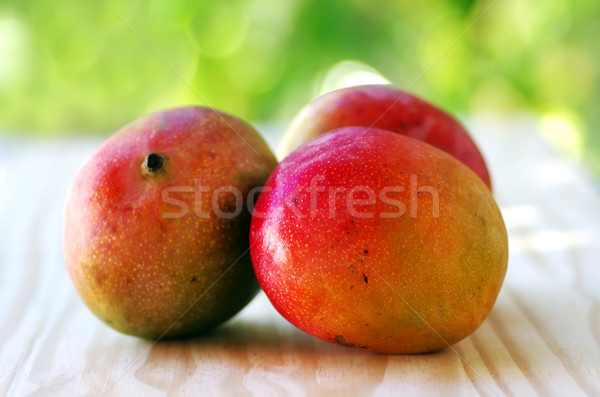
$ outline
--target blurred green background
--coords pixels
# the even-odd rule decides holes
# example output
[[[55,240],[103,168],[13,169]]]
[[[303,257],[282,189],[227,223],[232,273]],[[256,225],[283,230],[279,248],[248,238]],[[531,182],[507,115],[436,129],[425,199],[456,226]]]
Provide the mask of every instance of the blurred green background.
[[[388,81],[460,115],[480,113],[507,115],[532,114],[542,133],[572,157],[582,159],[600,176],[600,88],[600,1],[530,0],[473,1],[469,0],[424,0],[420,2],[389,0],[244,0],[222,1],[149,0],[102,0],[79,2],[0,0],[0,134],[32,135],[109,134],[143,114],[161,108],[205,103],[253,122],[287,122],[307,101],[324,91],[347,84]],[[439,60],[440,56],[493,4],[492,8]]]

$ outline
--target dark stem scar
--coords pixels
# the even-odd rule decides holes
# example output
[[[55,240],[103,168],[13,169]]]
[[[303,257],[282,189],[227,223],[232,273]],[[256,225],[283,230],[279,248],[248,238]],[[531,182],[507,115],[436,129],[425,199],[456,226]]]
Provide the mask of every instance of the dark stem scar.
[[[145,179],[156,177],[165,173],[166,171],[168,158],[162,154],[155,152],[151,152],[145,156],[140,166],[140,170],[142,175]]]

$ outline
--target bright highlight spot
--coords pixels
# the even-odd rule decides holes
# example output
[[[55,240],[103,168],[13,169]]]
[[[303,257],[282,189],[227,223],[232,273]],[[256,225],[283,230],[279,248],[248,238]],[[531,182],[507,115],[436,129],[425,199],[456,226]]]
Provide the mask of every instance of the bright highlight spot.
[[[592,240],[592,234],[586,230],[547,230],[549,231],[536,232],[520,236],[510,237],[509,246],[512,252],[530,251],[538,252],[559,251],[567,249],[586,246],[591,244]]]
[[[541,187],[550,187],[572,183],[582,177],[575,168],[566,164],[564,160],[560,159],[555,159],[538,163],[531,168],[531,174],[535,176],[534,185]]]
[[[321,85],[320,94],[324,94],[328,92],[343,88],[355,86],[377,84],[391,84],[391,82],[381,75],[377,70],[366,64],[359,62],[346,60],[336,64],[328,70],[324,79]]]
[[[517,206],[502,208],[502,213],[507,229],[517,228],[522,227],[531,226],[537,223],[539,216],[539,212],[537,208],[531,205],[524,205],[522,206]]]
[[[0,187],[1,187],[4,180],[7,174],[7,167],[0,167]]]
[[[25,58],[24,49],[27,48],[26,43],[26,27],[20,22],[14,18],[0,19],[0,87],[14,79],[18,75],[22,75],[25,70]]]
[[[569,154],[577,157],[581,157],[583,153],[583,144],[581,132],[572,118],[557,114],[548,114],[541,117],[541,131],[544,136],[557,146],[564,150]]]

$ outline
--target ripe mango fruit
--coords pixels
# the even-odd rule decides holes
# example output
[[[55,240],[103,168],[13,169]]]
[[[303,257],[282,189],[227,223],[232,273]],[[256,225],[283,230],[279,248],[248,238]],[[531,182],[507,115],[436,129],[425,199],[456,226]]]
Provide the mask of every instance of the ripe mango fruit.
[[[425,353],[442,349],[459,341],[475,331],[491,311],[504,280],[508,257],[507,232],[499,209],[488,187],[471,169],[447,153],[423,142],[381,129],[364,127],[344,127],[316,137],[284,158],[270,176],[254,210],[250,232],[251,255],[258,281],[277,311],[298,328],[316,337],[340,345],[383,353]]]
[[[323,133],[343,127],[352,126],[374,127],[398,133],[430,144],[450,154],[473,170],[491,190],[492,186],[486,163],[477,146],[465,128],[452,116],[435,106],[404,91],[389,85],[367,85],[346,88],[330,92],[317,98],[302,108],[285,132],[278,149],[278,155],[282,158],[307,141]]]
[[[244,307],[259,290],[252,268],[248,251],[250,214],[245,205],[251,189],[263,185],[276,163],[274,156],[257,132],[248,124],[230,115],[203,107],[185,107],[149,114],[126,126],[100,146],[87,160],[75,177],[68,193],[64,213],[63,248],[67,269],[80,296],[92,312],[108,325],[123,333],[153,339],[193,336],[209,330],[227,320]]]

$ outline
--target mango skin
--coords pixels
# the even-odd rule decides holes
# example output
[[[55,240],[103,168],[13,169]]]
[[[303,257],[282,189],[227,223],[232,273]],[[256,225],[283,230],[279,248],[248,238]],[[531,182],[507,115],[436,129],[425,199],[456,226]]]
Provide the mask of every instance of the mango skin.
[[[229,115],[200,107],[187,107],[152,113],[126,126],[100,146],[87,160],[74,179],[67,196],[64,213],[63,250],[68,271],[78,293],[92,312],[108,325],[123,333],[152,339],[194,336],[207,331],[230,318],[247,304],[259,290],[252,268],[248,251],[249,213],[246,209],[236,218],[220,219],[211,210],[208,220],[194,214],[194,192],[170,192],[169,197],[185,203],[189,211],[184,217],[166,218],[164,214],[181,212],[181,208],[165,202],[162,196],[163,189],[170,187],[194,187],[196,178],[212,189],[227,185],[235,186],[245,197],[251,188],[262,185],[277,163],[273,154],[259,135],[251,126]],[[162,153],[167,159],[165,172],[153,178],[144,177],[140,167],[146,155],[153,152]],[[211,209],[211,192],[200,195],[203,209]],[[224,195],[219,207],[226,212],[233,212],[231,204]]]
[[[492,189],[491,179],[484,159],[477,146],[463,126],[454,118],[440,109],[408,93],[389,85],[369,85],[346,88],[328,93],[317,98],[304,107],[296,116],[284,134],[277,151],[281,159],[302,144],[323,133],[343,127],[352,126],[374,127],[391,131],[428,143],[450,154],[469,167]]]
[[[459,341],[475,331],[491,311],[502,285],[507,267],[508,253],[507,232],[499,209],[486,185],[467,167],[446,153],[422,142],[383,130],[361,127],[345,127],[317,137],[287,156],[277,167],[264,186],[272,192],[262,194],[256,204],[250,230],[251,255],[258,281],[277,311],[298,328],[320,339],[345,346],[383,353],[425,353],[442,349]],[[354,207],[360,216],[350,214],[342,192],[332,201],[331,188],[370,187],[378,198],[373,206]],[[416,215],[411,212],[411,182],[416,177],[417,188],[434,187],[439,194],[439,209],[437,219],[433,210],[434,196],[427,191],[416,192]],[[390,205],[379,199],[380,190],[392,186],[405,187],[403,192],[387,193],[386,197],[403,202],[406,212],[401,216],[385,218],[385,214],[403,212],[399,204]],[[313,215],[311,211],[310,185],[314,177],[321,178],[314,186],[323,186],[313,198]],[[354,199],[367,199],[367,193],[354,195]],[[363,218],[369,211],[373,218]]]

